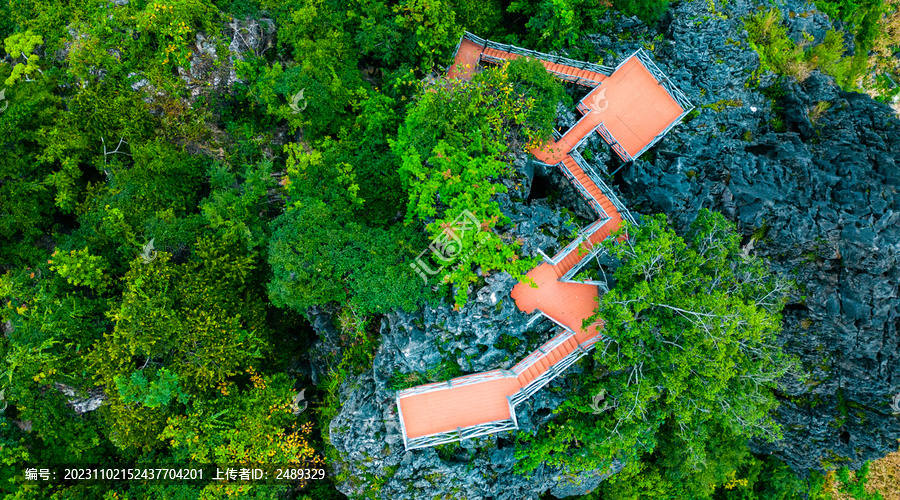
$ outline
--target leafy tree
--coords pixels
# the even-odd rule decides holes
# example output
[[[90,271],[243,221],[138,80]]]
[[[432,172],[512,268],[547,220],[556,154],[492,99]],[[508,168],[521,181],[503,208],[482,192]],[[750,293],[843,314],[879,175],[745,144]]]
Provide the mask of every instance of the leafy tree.
[[[278,113],[288,121],[292,128],[302,128],[308,138],[320,139],[348,124],[352,118],[350,111],[359,98],[362,84],[358,67],[359,53],[344,26],[346,16],[344,11],[333,9],[325,0],[316,0],[293,5],[267,1],[264,6],[275,11],[282,21],[279,27],[278,45],[282,52],[293,57],[297,64],[283,67],[277,62],[268,69],[259,68],[258,76],[249,76],[254,93],[265,106],[278,109]],[[298,114],[287,106],[293,95],[303,90],[306,107]]]
[[[14,424],[7,416],[0,413],[0,461],[5,467],[0,468],[0,492],[8,495],[16,492],[18,486],[15,482],[15,475],[26,467],[28,462],[31,457],[28,448],[25,433]],[[4,409],[9,403],[0,402]]]
[[[445,273],[445,281],[457,287],[456,304],[465,303],[468,287],[478,279],[473,269],[479,266],[483,272],[505,271],[520,279],[533,267],[534,260],[521,258],[515,253],[521,243],[505,241],[500,231],[510,220],[501,212],[495,196],[509,191],[500,180],[514,176],[509,151],[535,147],[552,134],[551,112],[564,94],[560,84],[552,79],[540,63],[523,59],[514,61],[498,69],[489,69],[474,76],[471,82],[445,82],[423,91],[410,110],[396,140],[391,142],[394,153],[401,158],[400,176],[409,198],[406,215],[407,224],[417,220],[427,223],[427,232],[437,241],[451,245],[452,250],[435,252],[432,264],[420,265],[429,274],[436,274],[435,268],[462,260],[462,248],[471,253],[471,259]],[[460,220],[481,226],[461,232],[453,227]]]
[[[422,286],[417,277],[407,269],[404,257],[414,247],[400,229],[373,228],[347,219],[347,213],[320,200],[304,199],[275,221],[273,235],[269,251],[269,261],[275,275],[269,286],[269,296],[276,305],[290,308],[305,314],[307,307],[333,302],[351,302],[361,306],[363,313],[388,311],[393,308],[413,310],[426,298],[430,289]]]
[[[593,20],[603,14],[608,9],[604,2],[596,2],[581,0],[542,0],[538,2],[531,2],[523,0],[515,0],[509,4],[508,11],[512,13],[517,13],[529,17],[525,25],[535,35],[529,38],[530,44],[558,49],[575,44],[579,36],[585,33]]]
[[[107,182],[90,186],[84,199],[78,207],[78,228],[60,249],[66,250],[87,245],[110,262],[111,273],[122,274],[126,272],[131,262],[151,238],[155,238],[157,247],[164,248],[166,244],[184,249],[192,244],[198,236],[199,228],[205,220],[197,212],[197,207],[208,190],[207,183],[208,159],[191,155],[159,139],[147,143],[131,145],[132,155],[124,160],[117,157],[104,164],[108,178]]]
[[[128,379],[122,375],[115,375],[114,381],[123,403],[139,403],[147,407],[154,408],[166,405],[174,398],[185,404],[189,396],[180,389],[177,374],[163,368],[156,371],[156,380],[149,380],[143,371],[134,371]]]
[[[601,484],[597,495],[605,500],[636,500],[646,498],[676,499],[687,498],[698,500],[711,499],[717,485],[724,485],[734,478],[737,470],[750,454],[743,439],[718,426],[714,429],[720,432],[713,434],[711,440],[698,443],[712,459],[698,468],[690,467],[690,447],[678,437],[671,421],[661,426],[658,447],[639,461],[629,462],[623,471]]]
[[[82,139],[69,133],[57,138],[54,132],[65,119],[63,99],[53,94],[53,87],[46,78],[39,81],[7,89],[6,98],[0,105],[7,107],[0,115],[0,145],[5,153],[0,156],[0,266],[29,266],[46,258],[46,251],[37,249],[36,243],[53,229],[56,210],[52,189],[48,189],[51,179],[60,172],[76,166],[81,153],[73,152],[78,149]],[[56,162],[55,151],[69,151],[70,159],[61,164]],[[0,78],[3,69],[0,65]]]
[[[18,81],[23,79],[27,81],[31,81],[31,77],[40,71],[38,64],[38,56],[32,53],[35,48],[43,43],[43,38],[29,30],[29,31],[14,34],[6,38],[4,42],[4,47],[6,51],[14,60],[20,58],[26,59],[24,63],[16,64],[13,68],[12,74],[5,80],[5,85],[12,85]]]
[[[285,374],[262,375],[249,366],[243,375],[245,379],[220,386],[218,397],[199,399],[191,403],[184,415],[170,417],[160,437],[172,447],[172,458],[178,463],[219,464],[267,464],[311,468],[324,467],[322,459],[308,443],[312,428],[310,424],[299,424],[291,409],[292,383]],[[277,493],[283,493],[287,486],[253,485],[221,485],[214,482],[199,492],[198,498],[225,498],[240,494],[242,498],[275,498]],[[305,481],[300,481],[291,487],[302,487]]]
[[[456,22],[456,17],[451,4],[445,0],[402,0],[392,8],[397,14],[395,21],[399,27],[413,35],[412,39],[415,43],[412,51],[417,57],[418,66],[426,71],[431,69],[436,59],[440,60],[449,55],[446,50],[455,46],[461,31]]]
[[[615,287],[601,298],[595,313],[584,325],[602,321],[609,343],[595,351],[593,376],[580,385],[578,395],[560,405],[561,416],[544,433],[519,451],[521,469],[529,470],[545,462],[587,469],[607,467],[613,458],[629,461],[660,446],[659,428],[665,424],[671,428],[670,442],[678,443],[681,468],[694,471],[710,467],[714,454],[706,447],[721,435],[775,439],[781,431],[769,413],[777,403],[771,392],[777,380],[791,369],[794,362],[782,354],[775,341],[781,322],[780,313],[790,288],[788,283],[770,274],[759,259],[742,255],[733,225],[717,214],[702,209],[682,239],[666,225],[665,216],[647,217],[639,228],[626,225],[614,235],[626,238],[620,243],[607,239],[606,248],[622,264],[614,271]],[[595,416],[589,402],[602,386],[610,395],[611,409]]]
[[[81,250],[74,250],[66,254],[62,254],[57,250],[52,256],[56,258],[52,263],[50,269],[57,272],[72,285],[83,285],[102,293],[108,285],[108,270],[109,266],[105,259],[101,256],[90,255],[87,247]]]
[[[121,448],[149,449],[159,446],[155,439],[172,409],[160,404],[146,404],[161,399],[165,390],[170,395],[204,396],[239,372],[242,367],[262,356],[266,346],[265,311],[258,295],[252,293],[255,288],[253,272],[256,256],[247,253],[235,242],[208,237],[197,240],[194,252],[195,259],[179,265],[173,264],[168,253],[160,252],[156,260],[146,264],[136,257],[131,265],[131,269],[123,278],[125,288],[121,303],[107,313],[115,325],[112,333],[96,344],[90,357],[97,382],[109,387],[119,387],[118,394],[111,394],[107,409],[115,441]],[[151,376],[133,374],[146,368],[157,372],[156,382],[140,384],[141,380],[152,380]],[[183,402],[184,396],[179,401],[169,398],[173,405]],[[176,377],[161,378],[166,372]],[[174,380],[181,389],[174,389]]]
[[[706,466],[699,469],[684,468],[684,448],[676,441],[672,441],[672,427],[667,425],[660,430],[660,446],[651,453],[644,455],[640,461],[629,462],[622,471],[603,482],[596,490],[585,496],[581,500],[616,500],[649,498],[678,500],[688,498],[695,500],[829,500],[831,496],[824,487],[825,477],[813,470],[806,479],[800,479],[784,462],[772,456],[758,457],[750,453],[744,440],[728,434],[717,436],[705,445],[715,459]]]
[[[613,0],[613,6],[618,10],[629,16],[636,16],[642,21],[648,24],[654,24],[659,21],[668,9],[669,5],[669,0]]]
[[[849,469],[846,467],[842,467],[837,471],[837,475],[840,482],[840,491],[844,493],[849,493],[855,500],[884,500],[883,495],[879,492],[870,492],[865,489],[868,477],[870,462],[866,461],[855,474],[854,481],[849,478]]]
[[[66,403],[66,398],[58,388],[61,383],[79,390],[93,387],[84,355],[87,348],[102,335],[105,324],[102,320],[103,301],[93,298],[88,294],[76,293],[64,278],[44,268],[11,271],[0,277],[0,296],[4,301],[0,314],[0,322],[9,322],[13,330],[0,337],[0,355],[4,361],[0,379],[6,406],[5,415],[15,415],[20,421],[30,421],[32,426],[26,445],[33,460],[41,459],[58,463],[79,459],[99,463],[108,444],[96,418],[91,415],[77,416]]]
[[[246,165],[239,176],[220,163],[211,164],[208,173],[211,191],[209,196],[200,202],[202,213],[210,228],[218,232],[225,241],[242,241],[247,249],[251,251],[256,250],[263,245],[269,236],[266,217],[260,216],[268,211],[269,190],[274,188],[275,183],[271,176],[273,165],[270,161]]]
[[[490,0],[478,2],[472,2],[464,0],[456,0],[452,2],[457,21],[461,27],[473,33],[479,34],[493,38],[504,29],[504,7],[503,3],[497,0]]]
[[[390,148],[389,142],[394,136],[403,119],[404,110],[393,97],[378,91],[369,91],[353,126],[343,130],[337,141],[323,143],[323,163],[330,165],[339,165],[356,179],[355,196],[360,200],[355,211],[358,217],[363,217],[368,225],[387,225],[403,208],[405,200],[397,167],[399,160]],[[345,186],[347,177],[335,179]]]

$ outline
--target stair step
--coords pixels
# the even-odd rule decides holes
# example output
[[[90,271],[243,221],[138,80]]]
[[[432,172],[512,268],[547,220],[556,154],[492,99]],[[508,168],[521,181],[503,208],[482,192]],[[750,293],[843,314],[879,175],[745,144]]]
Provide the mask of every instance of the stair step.
[[[563,343],[554,350],[554,354],[556,358],[556,362],[555,363],[561,360],[571,352],[571,348],[566,344],[568,343]]]
[[[543,369],[544,373],[545,372],[550,369],[553,363],[552,362],[549,358],[550,357],[544,356],[546,357],[541,358],[541,362]]]
[[[559,347],[550,352],[548,356],[548,358],[553,365],[555,365],[561,358],[558,351]]]

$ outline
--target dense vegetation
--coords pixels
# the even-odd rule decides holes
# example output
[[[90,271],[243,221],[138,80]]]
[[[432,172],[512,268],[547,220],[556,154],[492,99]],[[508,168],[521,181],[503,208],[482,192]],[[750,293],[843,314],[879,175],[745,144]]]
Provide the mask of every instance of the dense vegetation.
[[[616,235],[626,237],[622,241],[608,240],[604,244],[619,263],[613,274],[615,286],[600,299],[595,315],[585,321],[585,326],[601,320],[611,341],[594,352],[591,370],[578,378],[578,391],[557,409],[558,417],[536,439],[524,434],[517,466],[531,471],[541,463],[555,463],[586,470],[608,468],[615,459],[629,465],[626,474],[661,475],[676,486],[667,486],[666,481],[630,481],[633,498],[657,497],[638,485],[642,484],[656,492],[669,489],[678,498],[702,498],[711,496],[715,485],[725,484],[744,458],[743,441],[753,436],[771,440],[779,435],[778,425],[768,416],[776,403],[772,391],[777,380],[794,365],[780,353],[773,340],[781,327],[780,313],[791,285],[771,275],[759,260],[741,254],[738,235],[722,215],[703,210],[682,238],[667,226],[664,216],[645,217],[639,227],[623,226]],[[642,466],[639,457],[656,453],[662,458],[651,466]],[[620,486],[615,486],[616,498],[630,498]],[[604,407],[597,407],[597,394],[604,394]],[[673,476],[690,477],[691,481],[674,481]]]
[[[886,103],[892,103],[900,93],[900,86],[896,82],[900,73],[900,60],[897,56],[900,44],[900,1],[866,0],[862,2],[819,0],[814,5],[840,23],[827,31],[822,40],[816,40],[811,34],[803,32],[799,41],[791,37],[782,12],[777,8],[764,9],[744,20],[749,43],[760,54],[761,70],[789,76],[800,81],[805,80],[813,70],[819,70],[834,77],[837,84],[847,91],[866,92]],[[795,17],[797,13],[791,12],[790,17]]]
[[[461,305],[486,274],[504,271],[518,277],[534,265],[504,233],[508,224],[495,199],[512,173],[510,156],[549,137],[558,102],[572,105],[564,87],[536,64],[523,61],[484,72],[465,85],[438,78],[464,28],[492,39],[599,60],[580,38],[608,27],[616,11],[661,23],[669,1],[526,1],[404,0],[386,3],[363,0],[133,0],[129,2],[0,0],[1,77],[0,110],[0,373],[0,492],[12,498],[341,498],[329,482],[259,485],[130,483],[40,486],[21,477],[26,464],[77,463],[105,465],[281,463],[319,466],[340,460],[328,442],[328,425],[340,406],[340,383],[371,366],[382,314],[395,308],[413,310],[442,299]],[[616,328],[621,356],[603,350],[593,359],[595,374],[561,411],[557,423],[522,448],[523,470],[571,457],[581,467],[600,466],[609,454],[632,460],[622,480],[595,493],[603,498],[646,498],[654,488],[667,494],[724,495],[753,490],[744,498],[794,498],[801,482],[775,459],[754,457],[746,451],[746,437],[778,431],[767,418],[772,381],[788,365],[768,366],[780,355],[764,346],[777,329],[781,287],[759,265],[736,258],[734,236],[720,218],[708,214],[683,242],[657,218],[630,230],[642,256],[660,241],[685,270],[659,269],[675,290],[658,290],[658,303],[703,314],[680,316],[657,304],[629,302],[647,283],[629,246],[610,247],[623,259],[617,292],[604,298],[597,313]],[[308,323],[313,305],[335,313],[341,344],[309,398],[321,401],[298,415],[291,399],[312,382],[303,375],[316,334]],[[869,3],[854,8],[837,6],[832,15],[850,28],[858,43],[890,59],[896,28],[873,17],[882,4]],[[409,266],[466,211],[480,223],[457,244],[476,252],[460,265],[426,252],[427,267],[448,269],[425,282]],[[858,63],[828,56],[838,48],[791,55],[852,76]],[[784,39],[777,22],[760,18],[750,36],[761,52]],[[600,419],[586,418],[587,404],[601,387],[618,403]],[[709,294],[718,279],[734,287],[719,307]],[[767,54],[766,67],[785,73],[789,63]],[[632,319],[640,316],[656,321],[658,329],[640,330]],[[710,404],[740,408],[708,419]],[[709,363],[701,374],[685,369],[696,358]],[[705,313],[729,320],[724,327],[706,324]],[[629,337],[645,339],[644,349],[626,349]],[[646,367],[635,382],[628,377],[641,362]],[[231,76],[229,45],[237,47]]]

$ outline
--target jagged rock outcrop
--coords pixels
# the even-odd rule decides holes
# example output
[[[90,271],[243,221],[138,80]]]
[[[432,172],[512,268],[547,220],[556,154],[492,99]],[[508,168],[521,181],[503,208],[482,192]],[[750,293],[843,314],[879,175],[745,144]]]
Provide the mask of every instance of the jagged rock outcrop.
[[[510,367],[528,352],[551,336],[554,325],[547,319],[526,327],[528,316],[517,309],[509,294],[516,281],[502,273],[487,277],[485,286],[474,292],[473,301],[457,312],[448,303],[413,313],[395,312],[387,315],[381,326],[381,344],[375,356],[372,369],[341,386],[342,409],[329,427],[331,441],[340,453],[343,462],[335,465],[337,474],[347,473],[352,479],[337,485],[347,495],[366,493],[367,497],[400,500],[450,495],[454,498],[508,500],[537,499],[541,493],[550,490],[557,498],[590,492],[608,475],[598,471],[572,475],[558,469],[541,468],[530,478],[513,474],[514,448],[510,433],[500,433],[444,447],[405,451],[395,401],[398,386],[411,374],[443,373],[442,368],[460,369],[467,373]],[[521,430],[534,431],[551,420],[551,413],[565,398],[565,378],[559,378],[536,394],[529,402],[516,408]],[[361,480],[368,473],[385,479],[377,494],[370,491],[371,485]],[[508,335],[520,342],[501,342],[500,335]],[[576,377],[579,367],[573,366],[569,371]]]
[[[59,383],[54,383],[54,387],[60,392],[68,398],[67,401],[76,414],[81,414],[96,410],[100,407],[107,398],[103,388],[93,388],[87,391],[86,394],[80,394],[74,387]]]
[[[235,68],[235,62],[243,59],[247,53],[259,56],[275,46],[276,31],[274,21],[266,18],[258,19],[233,19],[222,27],[221,36],[217,37],[203,32],[196,33],[191,48],[191,57],[186,66],[179,66],[177,70],[180,78],[184,81],[185,87],[192,100],[201,94],[213,92],[227,92],[239,80]],[[82,32],[70,25],[67,29],[70,39],[53,56],[58,62],[68,58],[73,45],[83,43],[89,38],[89,34]],[[131,88],[136,91],[144,89],[148,95],[147,102],[152,102],[152,97],[157,97],[160,93],[148,80],[137,73],[128,74]],[[92,66],[90,73],[102,78],[107,72],[106,68]],[[118,59],[122,57],[117,49],[111,49],[109,54]],[[129,3],[123,0],[114,4],[120,6]]]
[[[361,479],[368,474],[385,479],[377,494],[368,491],[372,484],[353,478],[337,485],[347,495],[366,493],[371,498],[416,499],[452,494],[454,498],[508,500],[536,499],[546,490],[560,498],[590,492],[613,471],[595,471],[574,475],[560,469],[540,468],[529,479],[513,473],[514,449],[510,433],[495,434],[438,449],[404,450],[395,399],[399,387],[440,380],[457,375],[510,367],[553,335],[556,326],[545,318],[526,326],[530,317],[518,309],[509,294],[518,281],[505,273],[486,275],[484,287],[469,290],[470,302],[458,311],[447,302],[412,313],[396,311],[386,315],[381,324],[381,343],[374,358],[372,370],[344,383],[341,389],[342,409],[330,425],[330,439],[343,458],[335,472]],[[560,198],[558,206],[542,198],[528,199],[533,175],[546,177],[549,184],[563,186],[565,181],[559,170],[530,166],[523,157],[514,159],[519,176],[506,182],[509,192],[497,198],[503,211],[512,221],[501,229],[509,238],[521,241],[523,255],[538,256],[539,249],[552,256],[559,249],[561,240],[580,228],[576,219],[560,214],[560,207],[573,200]],[[520,430],[535,432],[552,418],[552,412],[565,398],[566,378],[558,378],[516,409]],[[336,334],[325,310],[315,310],[313,325],[323,339],[315,352],[328,352]],[[580,367],[572,366],[568,374],[576,377]]]
[[[225,25],[223,32],[224,40],[228,43],[224,62],[216,65],[222,55],[218,52],[224,47],[224,43],[203,33],[195,34],[194,50],[188,68],[179,67],[179,76],[185,81],[186,87],[193,98],[204,92],[226,90],[239,80],[234,65],[237,60],[244,60],[244,54],[262,55],[275,45],[275,26],[273,20],[265,18],[257,20],[249,19],[235,19]]]
[[[773,443],[753,443],[758,451],[778,455],[799,471],[846,464],[852,468],[896,450],[900,421],[889,409],[892,396],[900,391],[900,299],[897,285],[900,271],[900,123],[891,109],[862,94],[842,92],[829,77],[815,72],[802,83],[788,83],[781,92],[772,75],[763,75],[755,89],[749,74],[759,67],[758,56],[747,46],[740,18],[756,11],[756,5],[743,1],[728,2],[727,20],[710,15],[704,2],[682,3],[673,12],[666,43],[654,52],[657,62],[700,109],[696,117],[672,131],[647,157],[621,170],[626,202],[648,213],[665,212],[679,227],[688,224],[702,206],[725,213],[753,245],[753,251],[771,261],[773,270],[795,278],[800,289],[784,314],[783,348],[798,357],[810,378],[804,382],[791,378],[782,383],[778,419],[784,427],[784,439]],[[786,18],[798,40],[801,30],[821,38],[826,20],[809,5],[790,1],[781,10],[799,14]],[[597,38],[598,50],[614,42]],[[773,126],[780,118],[784,132]],[[770,87],[769,98],[760,89]]]

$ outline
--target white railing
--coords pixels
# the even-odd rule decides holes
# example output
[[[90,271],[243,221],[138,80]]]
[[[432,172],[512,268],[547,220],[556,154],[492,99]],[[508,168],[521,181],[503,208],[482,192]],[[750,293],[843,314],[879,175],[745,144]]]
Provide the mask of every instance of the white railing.
[[[666,135],[674,126],[678,125],[687,114],[695,108],[692,107],[688,109],[685,109],[679,117],[670,124],[661,132],[649,143],[638,152],[635,156],[636,159],[641,156],[647,150],[654,145]]]
[[[575,148],[569,153],[576,163],[595,184],[604,196],[606,196],[624,219],[636,225],[636,223],[633,217],[611,188],[604,182],[594,167],[585,160]]]
[[[671,84],[669,77],[663,72],[659,68],[652,59],[643,49],[639,49],[634,55],[639,59],[659,83],[682,108],[686,110],[689,108],[693,109],[693,105],[688,99],[686,95],[678,88]]]
[[[448,383],[452,388],[454,388],[490,381],[508,377],[502,370],[493,370],[491,371],[477,373],[459,377],[449,380]]]
[[[455,388],[498,379],[511,376],[503,370],[491,370],[493,371],[483,372],[458,377],[445,381],[420,385],[410,388],[398,391],[398,399],[425,393]]]
[[[559,264],[563,260],[570,254],[578,249],[583,243],[587,242],[592,235],[610,219],[608,216],[597,220],[586,228],[582,230],[577,234],[576,238],[562,249],[557,252],[552,258],[547,256],[541,252],[544,256],[547,263],[554,266]]]
[[[405,443],[406,450],[411,450],[415,449],[440,445],[472,438],[503,431],[518,429],[518,426],[514,418],[505,419],[476,425],[464,428],[457,428],[456,430],[443,432],[409,439]]]
[[[541,316],[546,318],[550,320],[559,327],[566,331],[570,332],[573,334],[575,333],[568,327],[564,325],[554,318],[548,315],[539,309],[534,310],[538,312],[529,321],[529,323],[535,321],[536,318]]]
[[[583,230],[579,235],[578,245],[573,245],[572,243],[555,255],[553,265],[556,265],[572,252],[579,248],[582,243],[588,242],[586,248],[590,249],[592,245],[589,241],[590,238],[608,222],[611,218],[603,218],[596,221]]]
[[[515,406],[526,400],[551,381],[562,373],[579,359],[588,354],[593,347],[603,336],[598,334],[585,342],[576,346],[572,351],[552,365],[543,373],[537,377],[510,398]]]
[[[587,354],[603,336],[599,334],[575,346],[572,350],[511,396],[506,396],[509,406],[510,418],[476,425],[414,438],[408,438],[400,404],[401,395],[396,398],[398,412],[405,449],[410,450],[454,442],[490,434],[519,428],[515,411],[515,407],[528,398],[562,373],[579,359]],[[482,381],[508,376],[507,372],[517,376],[576,335],[571,330],[563,325],[563,330],[542,345],[510,370],[498,370],[457,378],[452,380],[466,379],[465,384],[454,384],[453,388],[475,382],[469,382],[478,379],[477,375],[490,375]],[[551,317],[544,315],[558,324],[556,320]],[[441,384],[428,384],[432,386]]]
[[[406,397],[424,393],[431,392],[435,390],[448,389],[451,387],[447,381],[425,384],[416,386],[398,391],[398,398]]]
[[[567,73],[550,70],[548,67],[548,71],[552,73],[561,79],[568,81],[575,84],[590,87],[594,87],[598,86],[602,82],[588,78],[580,77]]]
[[[511,368],[512,372],[519,376],[541,359],[547,357],[549,353],[564,343],[570,338],[574,337],[574,332],[567,328],[539,347],[529,355]]]
[[[400,400],[399,395],[396,399],[396,402],[398,417],[400,421],[401,433],[403,440],[405,449],[409,449],[408,439],[404,421],[402,414],[402,410],[400,404]]]
[[[467,31],[465,31],[463,35],[463,38],[465,38],[475,43],[480,45],[485,46],[487,42],[487,40],[477,36]]]
[[[485,47],[501,51],[533,58],[545,60],[553,63],[568,66],[582,70],[587,70],[608,76],[612,74],[614,68],[603,65],[570,59],[565,57],[556,56],[519,47],[511,45],[497,43],[489,40],[485,40]]]
[[[459,377],[443,382],[422,385],[399,391],[396,399],[404,445],[407,450],[433,446],[519,428],[514,408],[539,390],[590,351],[603,337],[600,333],[578,345],[555,363],[550,364],[542,373],[511,396],[507,396],[510,418],[410,439],[407,437],[400,404],[400,398],[424,393],[475,384],[506,377],[519,376],[542,359],[549,359],[549,354],[575,336],[574,331],[538,309],[536,314],[529,319],[526,326],[531,326],[540,316],[546,317],[562,328],[560,332],[508,370],[496,370]],[[581,69],[587,69],[608,75],[623,65],[630,57],[614,69],[605,66],[595,65],[489,41],[465,31],[457,47],[457,53],[464,38],[484,46],[507,52],[545,60]],[[577,238],[551,259],[539,249],[539,253],[554,266],[597,231],[609,218],[597,202],[561,161],[559,165],[566,177],[573,182],[592,207],[605,217],[595,222],[580,232]],[[642,149],[638,156],[660,139],[693,108],[682,92],[668,83],[668,79],[640,48],[632,57],[638,57],[648,70],[685,111],[650,143]],[[573,160],[627,221],[635,223],[634,219],[612,190],[604,183],[592,165],[588,164],[576,149],[586,139],[585,135],[570,152]],[[626,162],[634,160],[615,139],[601,122],[595,129]],[[594,247],[563,276],[562,281],[570,280],[591,259],[604,250],[602,246],[588,244]],[[591,110],[580,101],[577,108],[586,115]],[[554,129],[553,136],[557,142],[563,137]],[[607,283],[591,282],[605,288]],[[503,60],[492,56],[486,56],[499,61]]]
[[[670,96],[683,110],[679,117],[670,124],[639,151],[635,155],[630,155],[617,141],[608,130],[602,122],[597,131],[608,142],[623,161],[629,162],[640,156],[665,136],[675,125],[679,124],[685,115],[695,108],[685,94],[678,88],[671,84],[669,77],[663,73],[648,54],[641,48],[634,53],[617,66],[616,70],[633,57],[637,58]],[[633,223],[633,218],[628,220]]]
[[[529,327],[538,320],[543,317],[545,317],[544,313],[539,311],[535,314],[526,322],[525,327]]]
[[[559,279],[560,282],[595,285],[601,288],[604,293],[609,292],[608,283],[604,276],[604,281],[586,280],[574,280],[575,275],[582,270],[584,266],[597,256],[598,254],[605,253],[605,248],[599,243],[594,245],[589,254],[582,259]]]
[[[602,218],[609,218],[609,216],[589,193],[586,188],[565,166],[561,161],[558,165],[567,179],[574,185],[581,195],[597,213],[598,216]]]
[[[466,37],[466,36],[465,32],[464,35],[460,37],[460,39],[455,48],[453,52],[453,57],[455,61],[455,59],[458,53],[461,46],[462,42]]]
[[[611,147],[620,157],[623,161],[628,162],[633,161],[633,159],[625,149],[618,142],[612,135],[610,131],[606,127],[602,121],[596,128],[597,133],[601,135]]]

